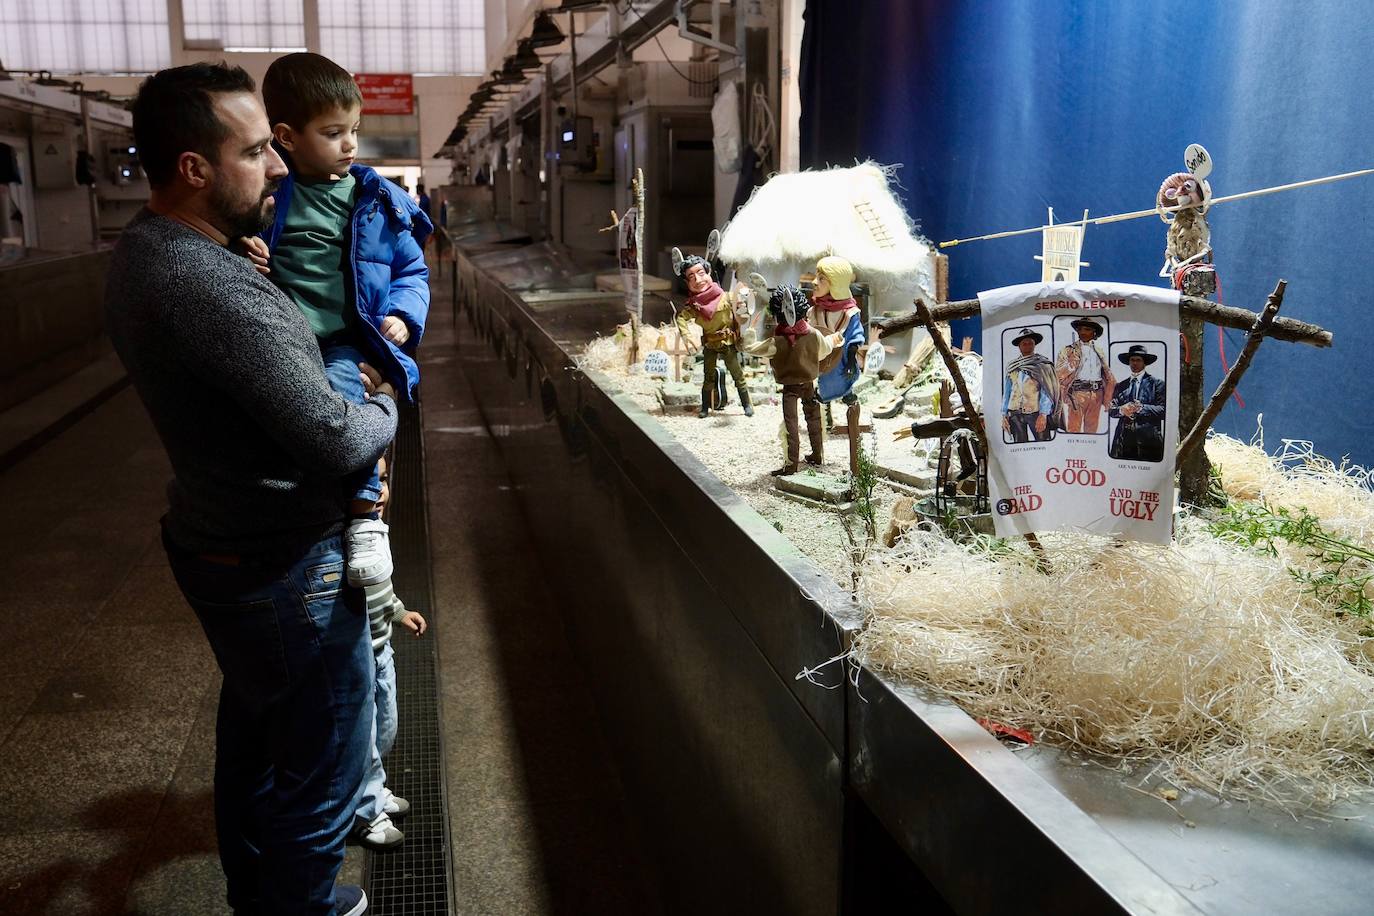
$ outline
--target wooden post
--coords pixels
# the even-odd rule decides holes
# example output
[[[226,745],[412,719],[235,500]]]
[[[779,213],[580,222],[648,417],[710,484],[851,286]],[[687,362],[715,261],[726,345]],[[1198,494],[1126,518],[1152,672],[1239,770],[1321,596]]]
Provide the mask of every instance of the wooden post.
[[[1183,359],[1180,368],[1179,414],[1177,420],[1178,435],[1181,442],[1196,425],[1204,412],[1204,322],[1199,316],[1180,312],[1180,326]],[[1191,450],[1178,458],[1176,465],[1181,503],[1192,506],[1203,506],[1209,502],[1211,466],[1204,450]],[[1214,293],[1216,288],[1215,273],[1199,269],[1185,274],[1181,293],[1200,299]]]
[[[1204,374],[1203,364],[1204,342],[1203,333],[1204,323],[1196,317],[1180,316],[1180,330],[1185,358],[1181,362],[1179,379],[1180,391],[1177,423],[1180,437],[1185,436],[1197,423],[1203,412],[1203,396]],[[1183,455],[1184,460],[1176,465],[1181,503],[1199,507],[1206,503],[1210,480],[1210,465],[1204,449]]]

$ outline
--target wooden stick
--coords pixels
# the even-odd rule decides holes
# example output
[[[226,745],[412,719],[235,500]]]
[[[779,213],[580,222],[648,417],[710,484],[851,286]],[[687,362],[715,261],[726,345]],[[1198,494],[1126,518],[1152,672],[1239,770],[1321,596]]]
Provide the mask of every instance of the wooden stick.
[[[1236,387],[1252,361],[1255,353],[1266,336],[1282,303],[1286,288],[1286,281],[1281,279],[1268,299],[1264,310],[1257,318],[1249,333],[1245,346],[1236,362],[1230,369],[1218,387],[1207,407],[1177,449],[1176,464],[1181,464],[1205,439],[1207,431]]]
[[[1043,574],[1047,574],[1052,570],[1043,544],[1039,541],[1035,532],[1027,532],[1024,537],[1036,557],[1036,569]]]
[[[1180,312],[1216,325],[1247,331],[1251,329],[1260,316],[1249,310],[1227,306],[1196,297],[1182,296],[1180,300]],[[1316,325],[1288,318],[1276,318],[1268,330],[1268,336],[1275,339],[1307,344],[1320,348],[1332,347],[1333,337],[1331,332]],[[948,321],[972,317],[981,313],[980,300],[970,299],[937,304],[929,310],[935,321]],[[880,339],[923,324],[916,312],[891,318],[875,320],[872,324],[879,329]]]
[[[920,323],[924,324],[937,351],[940,355],[960,396],[966,412],[973,424],[973,429],[979,440],[985,454],[989,454],[987,435],[982,416],[975,407],[957,362],[947,342],[931,316],[931,312],[921,298],[914,301]]]

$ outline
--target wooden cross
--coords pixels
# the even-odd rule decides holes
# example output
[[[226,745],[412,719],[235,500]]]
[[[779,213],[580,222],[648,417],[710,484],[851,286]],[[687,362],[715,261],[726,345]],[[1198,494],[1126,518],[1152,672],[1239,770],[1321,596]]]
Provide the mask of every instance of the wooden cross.
[[[1313,324],[1277,316],[1286,290],[1286,281],[1280,279],[1261,313],[1223,305],[1194,296],[1180,295],[1181,322],[1209,323],[1248,331],[1247,341],[1241,356],[1225,377],[1207,406],[1196,418],[1184,417],[1188,425],[1176,452],[1176,463],[1180,476],[1180,498],[1187,505],[1203,505],[1207,498],[1208,479],[1204,452],[1198,449],[1209,427],[1249,366],[1260,343],[1269,338],[1327,348],[1332,345],[1332,332]],[[973,317],[982,311],[978,299],[941,303],[930,309],[918,298],[914,313],[877,322],[881,337],[921,325],[926,327],[947,365],[968,411],[973,414],[972,403],[942,336],[937,333],[936,322]],[[1201,349],[1197,346],[1192,379],[1184,383],[1180,403],[1190,400],[1201,402]],[[981,419],[974,427],[985,442]],[[1196,473],[1199,463],[1204,473]]]
[[[690,356],[694,351],[687,346],[688,342],[687,336],[675,327],[671,329],[673,344],[672,348],[665,348],[665,352],[674,357],[674,377],[677,382],[683,382],[682,369],[682,356]]]

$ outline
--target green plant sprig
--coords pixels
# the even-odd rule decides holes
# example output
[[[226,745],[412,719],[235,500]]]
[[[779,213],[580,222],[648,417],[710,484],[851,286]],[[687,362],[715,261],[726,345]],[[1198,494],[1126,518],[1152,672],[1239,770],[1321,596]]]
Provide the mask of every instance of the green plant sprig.
[[[1303,507],[1293,511],[1282,507],[1275,509],[1262,502],[1243,502],[1235,501],[1208,521],[1209,530],[1216,536],[1258,549],[1272,556],[1277,556],[1280,542],[1302,548],[1321,569],[1312,570],[1289,567],[1288,572],[1320,600],[1334,606],[1338,616],[1345,614],[1368,619],[1374,609],[1374,604],[1366,594],[1366,588],[1374,578],[1374,552],[1360,545],[1336,536],[1322,527],[1319,519]]]

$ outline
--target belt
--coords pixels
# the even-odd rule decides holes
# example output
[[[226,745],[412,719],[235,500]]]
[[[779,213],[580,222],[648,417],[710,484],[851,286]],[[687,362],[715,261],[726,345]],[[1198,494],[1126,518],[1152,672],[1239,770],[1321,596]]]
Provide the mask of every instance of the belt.
[[[1078,389],[1081,390],[1099,390],[1103,388],[1103,383],[1099,381],[1098,382],[1076,381],[1070,385],[1070,390]]]
[[[194,554],[195,559],[219,565],[232,566],[239,566],[243,564],[243,557],[238,555],[226,554]]]

